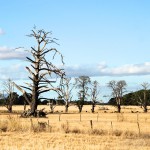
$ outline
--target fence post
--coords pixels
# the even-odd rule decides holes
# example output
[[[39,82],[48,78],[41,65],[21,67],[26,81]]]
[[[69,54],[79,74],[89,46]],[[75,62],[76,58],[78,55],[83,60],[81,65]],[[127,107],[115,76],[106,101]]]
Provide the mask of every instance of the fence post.
[[[61,117],[60,119],[61,114],[59,112],[59,121],[61,121]]]
[[[137,122],[139,122],[139,114],[137,112]]]
[[[113,133],[113,125],[111,120],[111,129]]]
[[[91,119],[90,121],[91,129],[93,129],[93,123]]]
[[[47,125],[48,123],[48,131],[50,132],[49,119]]]
[[[33,124],[32,118],[30,118],[31,126],[31,130],[33,130],[34,129]]]
[[[138,127],[139,135],[140,137],[140,126],[138,121],[137,123]]]

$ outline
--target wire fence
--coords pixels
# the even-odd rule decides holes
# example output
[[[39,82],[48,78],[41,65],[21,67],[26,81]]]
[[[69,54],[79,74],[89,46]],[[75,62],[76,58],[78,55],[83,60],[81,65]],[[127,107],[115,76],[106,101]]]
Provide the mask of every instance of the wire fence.
[[[64,114],[58,113],[60,114],[49,114],[47,118],[22,118],[18,115],[10,115],[0,116],[0,123],[5,121],[9,121],[9,120],[13,121],[13,119],[19,123],[23,124],[27,124],[32,127],[33,129],[35,125],[38,125],[40,129],[45,127],[50,128],[50,127],[57,128],[55,127],[60,128],[63,126],[69,126],[70,129],[74,129],[87,130],[93,129],[92,130],[96,129],[99,130],[116,131],[114,130],[127,131],[134,132],[139,134],[144,133],[150,134],[150,127],[149,129],[150,123],[150,118],[149,114],[118,114],[120,113],[112,114],[106,114],[102,113],[94,114],[81,114],[83,113],[77,114]]]

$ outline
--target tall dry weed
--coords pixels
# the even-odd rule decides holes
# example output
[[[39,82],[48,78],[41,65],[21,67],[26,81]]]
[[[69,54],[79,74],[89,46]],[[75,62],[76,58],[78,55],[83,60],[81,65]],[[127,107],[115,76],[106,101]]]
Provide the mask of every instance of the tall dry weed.
[[[70,131],[69,122],[67,120],[66,123],[62,123],[61,125],[61,129],[66,133],[69,133]]]
[[[9,116],[8,115],[7,120],[0,120],[0,130],[4,132],[9,131],[9,132],[18,131],[22,131],[23,128],[22,127],[21,122],[20,124],[19,119],[11,116]]]

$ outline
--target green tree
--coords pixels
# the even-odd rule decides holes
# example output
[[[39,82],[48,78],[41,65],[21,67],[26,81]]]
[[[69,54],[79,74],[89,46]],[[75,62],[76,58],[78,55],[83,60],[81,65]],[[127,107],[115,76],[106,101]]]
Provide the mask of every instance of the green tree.
[[[137,105],[135,106],[139,105],[135,97],[135,93],[137,92],[132,92],[125,94],[123,97],[122,101],[122,105],[135,105],[133,106]]]

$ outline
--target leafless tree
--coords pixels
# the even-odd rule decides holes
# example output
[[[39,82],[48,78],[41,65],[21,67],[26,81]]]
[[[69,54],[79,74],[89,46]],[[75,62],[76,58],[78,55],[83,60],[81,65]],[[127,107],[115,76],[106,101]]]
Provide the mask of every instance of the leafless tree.
[[[119,114],[121,111],[121,102],[123,98],[123,93],[126,92],[126,85],[127,87],[126,81],[122,80],[118,81],[118,82],[113,80],[108,83],[108,87],[111,88],[112,92],[112,94],[116,100],[116,101],[118,112]]]
[[[8,79],[8,80],[3,82],[3,89],[4,87],[3,94],[3,98],[5,101],[4,106],[5,104],[5,107],[9,110],[7,111],[11,113],[12,111],[12,107],[14,102],[17,97],[18,99],[18,95],[15,91],[14,93],[14,86],[11,80],[12,79]],[[6,94],[7,96],[8,97],[5,96]]]
[[[32,115],[36,116],[36,112],[38,104],[38,101],[41,99],[48,99],[46,98],[41,98],[40,96],[41,94],[52,90],[57,92],[59,89],[58,87],[54,87],[53,83],[56,83],[58,77],[62,79],[64,79],[63,78],[65,74],[63,70],[59,68],[54,65],[53,59],[55,59],[56,54],[59,54],[61,57],[61,61],[63,64],[63,57],[61,53],[55,48],[48,48],[49,44],[58,43],[54,42],[56,41],[56,39],[51,37],[52,32],[46,32],[46,31],[42,29],[37,31],[35,27],[28,36],[33,38],[36,40],[37,46],[35,47],[31,47],[31,49],[29,52],[31,53],[32,57],[26,57],[29,62],[30,62],[31,66],[26,68],[30,75],[29,78],[32,82],[33,83],[27,83],[27,86],[19,86],[14,83],[14,84],[23,94],[26,100],[30,106],[31,108],[31,115]],[[31,94],[32,96],[30,100],[27,96],[27,92],[24,89],[31,91]],[[56,81],[52,80],[52,78],[54,79],[55,77]],[[52,59],[49,58],[51,57]]]
[[[147,113],[148,100],[150,96],[149,97],[148,89],[150,85],[149,83],[145,82],[144,82],[141,84],[142,88],[142,92],[141,90],[142,94],[138,93],[139,92],[136,93],[137,101],[142,107],[145,113]]]
[[[91,95],[92,105],[92,109],[91,110],[93,114],[95,110],[94,111],[96,104],[96,103],[98,100],[98,96],[100,91],[99,88],[99,83],[97,81],[93,81],[91,91]]]
[[[63,83],[61,85],[60,95],[63,99],[65,102],[65,112],[68,112],[69,105],[72,98],[72,93],[71,93],[74,87],[74,86],[71,82],[71,78],[64,78]]]
[[[56,104],[54,104],[54,100],[52,98],[52,101],[51,99],[49,103],[48,103],[50,107],[51,113],[53,113],[56,106]]]
[[[77,102],[77,106],[79,110],[80,114],[82,111],[82,107],[83,109],[84,102],[88,95],[89,86],[88,88],[88,86],[91,82],[90,77],[86,76],[80,76],[77,78],[75,78],[76,81],[75,85],[76,83],[76,88],[80,89],[79,90],[78,94],[79,100]]]

